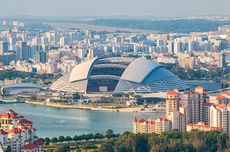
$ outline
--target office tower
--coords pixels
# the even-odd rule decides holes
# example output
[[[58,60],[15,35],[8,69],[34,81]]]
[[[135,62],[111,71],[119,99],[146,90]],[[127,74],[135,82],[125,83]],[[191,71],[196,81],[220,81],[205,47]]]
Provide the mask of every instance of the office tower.
[[[223,68],[224,67],[226,66],[226,54],[223,52],[220,53],[219,62],[219,67]]]
[[[164,40],[160,39],[158,39],[157,42],[157,46],[160,47],[165,47],[166,44]]]
[[[168,54],[173,55],[174,53],[174,42],[173,41],[169,41],[168,44]]]
[[[28,60],[30,55],[29,50],[27,44],[27,42],[24,42],[20,41],[16,43],[16,55],[19,60]]]
[[[43,51],[39,52],[39,61],[42,63],[46,63],[47,59],[47,52]]]
[[[49,41],[47,37],[42,36],[40,39],[41,39],[41,45],[48,45],[49,43]]]
[[[91,47],[88,51],[87,57],[90,59],[92,59],[94,56],[94,51]]]
[[[195,50],[195,42],[193,41],[189,41],[188,44],[188,51],[191,52],[194,50]]]
[[[87,55],[87,49],[78,49],[77,51],[77,55],[80,60],[84,60]]]
[[[66,39],[63,37],[61,37],[59,41],[59,45],[62,47],[66,45]]]
[[[9,49],[8,48],[9,45],[8,42],[0,41],[0,54],[4,54],[4,53],[8,52]]]
[[[174,41],[174,54],[178,55],[179,53],[183,51],[183,46],[182,42]]]

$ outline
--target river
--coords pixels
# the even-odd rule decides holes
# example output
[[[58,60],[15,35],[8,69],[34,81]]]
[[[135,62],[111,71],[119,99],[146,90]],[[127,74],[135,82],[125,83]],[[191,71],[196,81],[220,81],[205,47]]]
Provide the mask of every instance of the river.
[[[57,108],[47,107],[32,105],[23,103],[19,104],[0,104],[0,112],[4,114],[7,109],[12,109],[19,114],[24,116],[29,120],[33,121],[34,126],[37,130],[37,135],[40,137],[51,137],[63,135],[65,136],[70,135],[70,136],[84,134],[100,132],[101,133],[108,129],[112,129],[116,133],[122,133],[125,131],[132,131],[132,118],[134,115],[133,113],[120,112],[100,111],[83,110],[75,109],[63,109]],[[136,116],[139,118],[143,117],[144,118],[156,118],[164,115],[165,114],[142,113],[137,113]]]

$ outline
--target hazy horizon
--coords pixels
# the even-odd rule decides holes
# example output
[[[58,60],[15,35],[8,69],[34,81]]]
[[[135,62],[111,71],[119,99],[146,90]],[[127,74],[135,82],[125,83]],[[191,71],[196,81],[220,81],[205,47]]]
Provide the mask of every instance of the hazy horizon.
[[[96,0],[83,0],[85,1],[77,0],[36,0],[30,1],[32,0],[22,0],[18,1],[12,0],[5,1],[1,2],[0,9],[0,16],[39,16],[37,17],[46,16],[54,17],[61,16],[69,16],[71,17],[80,16],[138,16],[136,17],[146,16],[161,17],[159,16],[170,17],[200,16],[219,15],[230,15],[230,10],[229,8],[230,4],[230,0],[195,0],[191,1],[179,0],[170,0],[172,1],[164,0],[141,0]]]

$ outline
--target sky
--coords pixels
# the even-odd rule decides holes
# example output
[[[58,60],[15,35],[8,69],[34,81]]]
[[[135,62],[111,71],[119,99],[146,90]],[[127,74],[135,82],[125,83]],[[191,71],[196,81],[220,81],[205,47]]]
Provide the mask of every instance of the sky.
[[[189,16],[224,15],[230,15],[230,0],[0,0],[0,16],[19,16],[23,15],[38,16],[147,16],[159,16],[176,17]]]

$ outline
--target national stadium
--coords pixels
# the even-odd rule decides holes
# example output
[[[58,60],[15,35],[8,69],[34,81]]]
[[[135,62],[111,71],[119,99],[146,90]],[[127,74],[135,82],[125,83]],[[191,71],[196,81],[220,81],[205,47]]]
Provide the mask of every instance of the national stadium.
[[[51,90],[62,91],[72,91],[81,92],[85,94],[89,94],[122,93],[136,93],[140,94],[149,93],[165,92],[165,91],[177,88],[180,90],[187,90],[189,87],[180,79],[175,75],[156,62],[142,58],[120,57],[106,57],[102,58],[95,58],[81,63],[75,66],[70,73],[66,74],[54,83],[52,85],[50,88]]]

